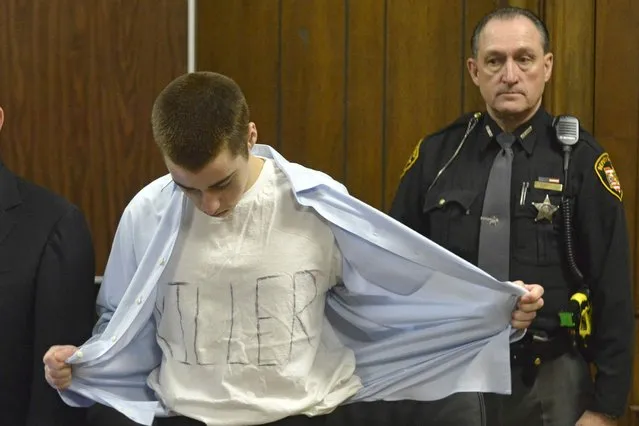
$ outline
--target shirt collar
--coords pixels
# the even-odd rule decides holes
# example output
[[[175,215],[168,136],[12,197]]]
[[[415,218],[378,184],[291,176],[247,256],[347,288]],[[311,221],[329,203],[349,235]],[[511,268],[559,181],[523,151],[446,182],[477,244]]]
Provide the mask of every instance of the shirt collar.
[[[527,154],[531,154],[534,149],[538,135],[543,133],[542,129],[543,125],[543,119],[546,115],[545,111],[541,106],[533,117],[525,123],[519,126],[513,133]],[[502,133],[502,129],[497,124],[490,115],[486,113],[483,120],[479,126],[479,144],[482,151],[488,148],[495,139],[498,134]]]

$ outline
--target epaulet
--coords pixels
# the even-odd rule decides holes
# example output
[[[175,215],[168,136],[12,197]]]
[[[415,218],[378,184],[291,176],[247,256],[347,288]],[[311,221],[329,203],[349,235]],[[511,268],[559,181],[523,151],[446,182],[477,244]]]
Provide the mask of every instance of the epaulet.
[[[422,144],[427,139],[449,132],[449,131],[468,127],[471,119],[479,120],[483,117],[483,112],[475,112],[473,113],[468,113],[463,115],[448,125],[436,132],[419,139],[411,155],[403,168],[400,178],[404,176],[407,171],[412,167],[417,160],[419,156]]]
[[[600,152],[604,150],[596,140],[593,135],[592,135],[587,131],[581,127],[580,126],[579,133],[579,141],[584,142],[591,148],[596,152]]]

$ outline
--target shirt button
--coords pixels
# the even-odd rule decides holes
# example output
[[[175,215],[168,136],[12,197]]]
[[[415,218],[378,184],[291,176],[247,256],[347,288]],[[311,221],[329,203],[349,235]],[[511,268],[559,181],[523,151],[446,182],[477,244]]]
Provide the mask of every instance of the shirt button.
[[[164,266],[165,264],[166,263],[164,258],[163,257],[160,261],[160,266]]]
[[[441,198],[438,203],[439,206],[443,206],[446,202],[447,201],[443,198]]]
[[[83,355],[82,351],[78,350],[76,353],[77,358],[81,359],[83,356]]]
[[[142,302],[142,297],[138,297],[136,301],[136,302],[139,306]]]
[[[116,336],[112,336],[111,339],[112,342],[115,343],[117,339]]]

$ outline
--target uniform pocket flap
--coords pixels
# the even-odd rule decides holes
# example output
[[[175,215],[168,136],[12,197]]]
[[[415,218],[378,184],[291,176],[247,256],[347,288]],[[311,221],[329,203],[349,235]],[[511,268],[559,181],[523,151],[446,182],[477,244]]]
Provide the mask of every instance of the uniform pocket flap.
[[[424,214],[435,209],[442,208],[449,204],[454,203],[459,205],[465,210],[469,210],[471,206],[477,197],[478,192],[476,191],[461,189],[452,189],[436,193],[428,194],[424,203],[423,210]]]

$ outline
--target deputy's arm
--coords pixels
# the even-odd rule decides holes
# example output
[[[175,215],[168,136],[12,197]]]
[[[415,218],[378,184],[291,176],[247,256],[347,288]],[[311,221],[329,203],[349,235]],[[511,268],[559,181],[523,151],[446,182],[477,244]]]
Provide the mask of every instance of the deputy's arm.
[[[417,144],[411,156],[404,167],[399,185],[396,192],[389,214],[392,217],[412,229],[423,235],[428,236],[428,231],[426,223],[423,219],[422,209],[425,190],[424,186],[425,180],[423,171],[425,166],[424,161],[423,149],[426,142],[423,138]]]
[[[587,284],[591,288],[593,309],[593,333],[591,345],[597,371],[595,385],[595,396],[588,410],[618,416],[625,413],[631,381],[633,325],[634,321],[632,306],[629,258],[629,247],[625,216],[622,201],[622,191],[614,169],[606,154],[595,153],[591,150],[588,159],[575,164],[585,170],[581,187],[576,200],[576,243],[581,260],[580,265]]]

